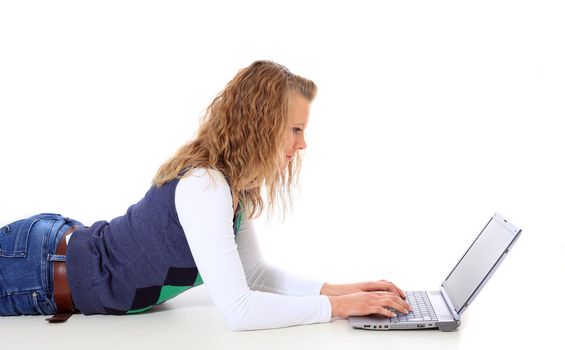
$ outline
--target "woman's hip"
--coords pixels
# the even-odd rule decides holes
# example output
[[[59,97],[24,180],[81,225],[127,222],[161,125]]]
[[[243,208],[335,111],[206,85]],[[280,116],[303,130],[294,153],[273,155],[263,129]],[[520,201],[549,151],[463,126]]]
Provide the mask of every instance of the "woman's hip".
[[[53,267],[54,261],[64,261],[65,257],[56,255],[56,249],[65,232],[73,225],[84,226],[80,222],[63,216],[59,214],[43,213],[13,222],[0,228],[0,315],[25,315],[52,314],[56,312],[56,306],[53,299]]]

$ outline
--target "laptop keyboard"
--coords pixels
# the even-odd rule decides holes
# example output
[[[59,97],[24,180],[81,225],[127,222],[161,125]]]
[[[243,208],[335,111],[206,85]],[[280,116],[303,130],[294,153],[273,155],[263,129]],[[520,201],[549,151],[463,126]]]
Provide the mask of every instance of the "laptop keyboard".
[[[423,291],[405,291],[407,297],[406,300],[412,307],[413,311],[405,315],[397,311],[397,316],[390,319],[393,323],[402,322],[427,321],[438,321],[435,313],[428,298],[427,293]]]

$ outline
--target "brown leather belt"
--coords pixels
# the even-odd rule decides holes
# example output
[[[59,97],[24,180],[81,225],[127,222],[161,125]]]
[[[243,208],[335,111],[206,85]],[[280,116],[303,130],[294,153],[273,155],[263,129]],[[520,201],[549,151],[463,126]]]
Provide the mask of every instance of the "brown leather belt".
[[[53,281],[54,297],[55,304],[57,308],[57,313],[53,316],[47,319],[51,323],[57,323],[64,322],[71,317],[73,313],[76,313],[72,300],[70,291],[67,280],[66,265],[66,261],[54,261],[54,277]],[[65,232],[56,249],[56,255],[66,255],[67,246],[65,237],[74,231],[80,226],[72,226]]]

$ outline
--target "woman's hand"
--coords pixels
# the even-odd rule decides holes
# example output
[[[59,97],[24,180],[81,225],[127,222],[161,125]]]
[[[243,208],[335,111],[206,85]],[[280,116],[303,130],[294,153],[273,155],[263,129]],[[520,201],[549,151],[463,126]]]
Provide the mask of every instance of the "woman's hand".
[[[381,292],[360,292],[351,294],[336,296],[328,296],[332,309],[332,317],[346,318],[350,316],[363,316],[373,314],[382,315],[388,317],[396,317],[394,310],[407,314],[411,309],[408,303],[398,296],[396,293],[379,291]]]
[[[320,293],[322,295],[333,296],[337,296],[350,294],[362,292],[369,292],[384,291],[396,294],[400,297],[405,299],[406,297],[405,293],[399,288],[391,282],[384,280],[374,281],[338,285],[336,284],[331,284],[325,283],[322,287]]]
[[[332,317],[346,318],[350,316],[363,316],[373,314],[382,315],[388,317],[396,317],[394,310],[407,314],[411,309],[410,305],[404,300],[406,296],[404,292],[391,282],[383,280],[378,281],[373,281],[338,285],[325,283],[321,289],[320,294],[328,296],[332,307]]]

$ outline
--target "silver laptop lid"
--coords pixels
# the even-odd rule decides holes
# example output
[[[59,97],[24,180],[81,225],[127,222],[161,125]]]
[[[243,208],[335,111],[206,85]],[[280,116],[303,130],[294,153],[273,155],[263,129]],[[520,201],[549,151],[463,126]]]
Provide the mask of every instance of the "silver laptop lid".
[[[521,231],[499,214],[495,213],[463,256],[446,278],[442,284],[442,289],[446,294],[456,314],[461,315],[474,299],[498,267],[519,236]]]

